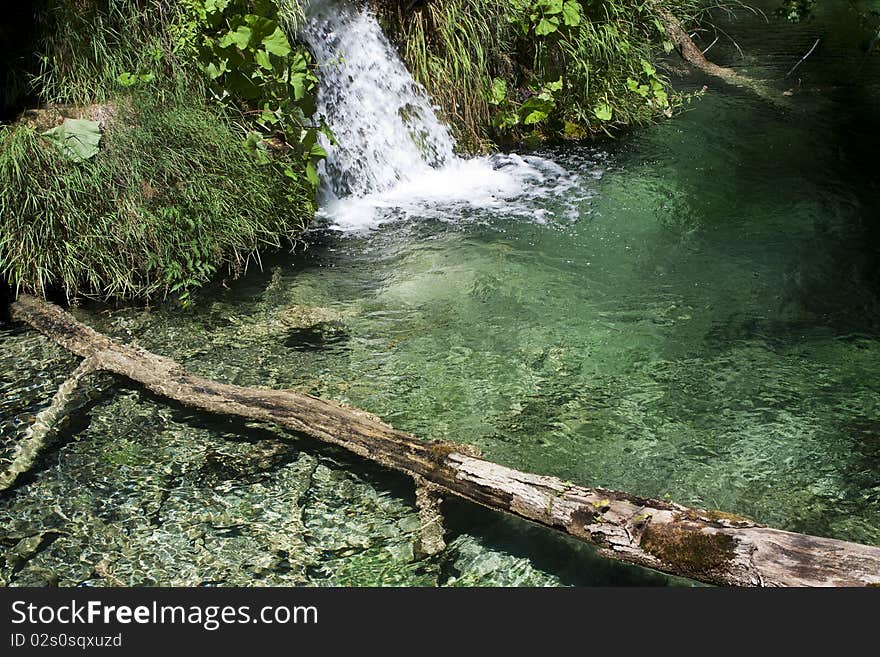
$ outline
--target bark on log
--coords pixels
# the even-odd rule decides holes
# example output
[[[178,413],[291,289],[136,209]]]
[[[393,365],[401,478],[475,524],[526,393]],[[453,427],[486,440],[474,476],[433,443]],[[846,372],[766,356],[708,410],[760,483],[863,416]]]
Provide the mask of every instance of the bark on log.
[[[115,341],[91,329],[60,308],[29,296],[22,296],[10,307],[14,318],[27,323],[77,355],[91,360],[97,368],[127,377],[155,393],[191,407],[209,412],[274,423],[344,448],[364,458],[409,475],[417,482],[424,480],[436,491],[451,494],[499,511],[506,512],[593,544],[607,557],[714,584],[742,586],[853,586],[880,585],[880,548],[772,529],[735,515],[695,509],[664,501],[642,498],[626,493],[574,485],[553,477],[524,473],[481,459],[471,447],[449,442],[426,442],[391,427],[369,413],[293,391],[248,388],[216,382],[193,375],[172,360]]]
[[[655,9],[660,17],[667,34],[681,57],[690,64],[708,74],[735,84],[741,77],[732,69],[719,66],[708,60],[690,37],[678,19],[667,10],[655,5]]]

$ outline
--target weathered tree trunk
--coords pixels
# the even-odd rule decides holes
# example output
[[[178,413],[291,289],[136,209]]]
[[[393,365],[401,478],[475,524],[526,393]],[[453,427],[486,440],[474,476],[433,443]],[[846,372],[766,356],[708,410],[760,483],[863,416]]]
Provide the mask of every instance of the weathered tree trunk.
[[[690,64],[708,74],[732,83],[738,81],[740,76],[732,69],[719,66],[708,60],[690,37],[678,19],[667,10],[655,5],[655,9],[660,17],[667,34],[681,57]]]
[[[763,82],[737,72],[730,68],[720,66],[708,60],[700,49],[693,41],[679,20],[670,12],[655,3],[654,7],[667,34],[681,58],[697,69],[730,85],[748,90],[765,100],[775,104],[780,103],[781,96],[780,92]]]
[[[100,369],[127,377],[155,393],[199,410],[274,423],[344,448],[360,456],[413,477],[423,489],[420,506],[429,528],[436,513],[436,502],[427,498],[440,493],[452,494],[498,511],[506,512],[596,545],[604,556],[709,583],[742,586],[853,586],[880,585],[880,548],[770,529],[738,516],[694,509],[658,500],[640,498],[627,493],[581,487],[550,477],[520,472],[479,458],[474,449],[457,443],[423,441],[395,429],[366,412],[296,392],[242,387],[215,382],[194,375],[172,360],[115,341],[84,325],[62,309],[29,296],[21,296],[11,307],[13,317],[27,323]],[[427,534],[436,543],[437,528]]]

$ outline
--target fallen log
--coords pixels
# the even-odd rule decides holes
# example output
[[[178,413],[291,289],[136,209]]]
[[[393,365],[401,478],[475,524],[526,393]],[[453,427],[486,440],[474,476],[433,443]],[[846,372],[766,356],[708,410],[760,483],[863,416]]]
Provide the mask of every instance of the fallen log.
[[[695,67],[707,74],[724,80],[731,83],[735,84],[742,78],[733,69],[722,67],[708,60],[700,49],[696,45],[686,31],[679,20],[667,9],[654,5],[655,10],[659,16],[664,28],[680,57]]]
[[[115,341],[83,324],[61,308],[24,294],[10,306],[12,317],[28,324],[89,362],[88,370],[103,370],[131,379],[156,394],[203,411],[274,423],[345,449],[364,458],[411,476],[416,483],[424,524],[425,553],[443,547],[436,495],[451,494],[495,510],[509,513],[592,544],[606,557],[713,584],[741,586],[855,586],[880,585],[880,547],[861,545],[828,538],[815,537],[765,527],[746,518],[608,490],[578,486],[553,477],[524,473],[480,458],[473,448],[452,442],[426,442],[391,427],[369,413],[338,403],[291,391],[242,387],[208,380],[189,373],[176,361]]]
[[[720,66],[709,60],[701,49],[695,44],[679,19],[668,10],[654,3],[654,8],[666,33],[680,57],[693,67],[732,86],[749,90],[763,99],[776,104],[780,104],[780,92],[762,81],[754,79],[731,68]]]

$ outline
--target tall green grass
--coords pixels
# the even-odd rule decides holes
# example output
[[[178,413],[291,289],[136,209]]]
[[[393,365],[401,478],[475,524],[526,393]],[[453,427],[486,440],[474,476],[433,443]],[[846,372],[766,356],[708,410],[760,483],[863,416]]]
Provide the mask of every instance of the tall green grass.
[[[416,11],[408,10],[409,2],[387,2],[375,3],[384,27],[398,44],[403,59],[414,78],[424,85],[443,110],[446,119],[458,133],[459,140],[473,146],[481,144],[486,138],[486,128],[491,118],[487,92],[494,76],[513,77],[518,67],[515,58],[516,37],[509,22],[512,10],[511,0],[445,0],[441,2],[429,2]]]
[[[314,215],[314,190],[303,175],[285,175],[282,167],[256,159],[243,147],[249,124],[235,103],[214,101],[195,50],[199,27],[192,14],[204,0],[36,0],[31,7],[39,36],[32,44],[31,70],[15,70],[15,80],[28,85],[32,100],[66,115],[79,115],[84,107],[102,105],[102,115],[109,115],[98,155],[79,163],[69,160],[24,120],[0,128],[0,276],[14,288],[42,294],[59,289],[69,296],[80,294],[121,298],[163,296],[170,293],[187,301],[189,292],[224,270],[237,275],[260,248],[290,246]],[[282,17],[291,28],[303,17],[300,0],[278,0]]]
[[[16,288],[42,294],[58,286],[70,296],[83,292],[106,297],[149,296],[173,291],[183,295],[226,265],[232,273],[243,268],[258,247],[277,247],[295,238],[313,212],[311,190],[293,188],[274,167],[260,167],[242,148],[240,136],[228,127],[227,119],[199,98],[182,92],[161,98],[145,93],[136,94],[114,106],[114,115],[98,156],[80,163],[71,162],[31,128],[3,128],[0,137],[0,274]]]
[[[183,3],[169,0],[38,0],[35,9],[41,36],[35,45],[38,61],[38,70],[33,72],[30,81],[44,102],[82,105],[103,102],[119,92],[118,77],[125,73],[152,74],[157,77],[181,77],[189,62],[177,57],[173,32],[167,29],[179,20]],[[186,76],[195,81],[198,76]]]
[[[531,0],[442,0],[415,7],[407,0],[373,0],[373,6],[413,75],[437,101],[465,147],[472,150],[485,148],[505,136],[491,126],[493,117],[500,109],[489,102],[493,79],[503,79],[513,98],[520,102],[537,93],[542,85],[562,78],[566,81],[551,120],[530,132],[545,137],[584,134],[643,124],[657,118],[665,108],[654,106],[628,88],[628,79],[642,76],[642,60],[653,62],[663,51],[665,35],[657,19],[657,3],[669,7],[680,17],[698,14],[703,0],[660,0],[656,3],[643,0],[579,0],[583,20],[577,28],[561,30],[550,39],[522,33],[521,24]],[[596,119],[596,103],[608,103],[614,118],[608,124]],[[522,126],[509,137],[524,138]]]

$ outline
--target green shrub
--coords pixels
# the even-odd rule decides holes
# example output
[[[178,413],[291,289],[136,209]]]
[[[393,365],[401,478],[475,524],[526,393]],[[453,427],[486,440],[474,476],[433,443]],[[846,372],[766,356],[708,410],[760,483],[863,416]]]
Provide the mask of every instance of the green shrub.
[[[73,117],[98,109],[109,118],[98,148],[66,148],[64,140],[72,138],[64,126],[44,135],[25,120],[0,129],[0,275],[16,288],[41,293],[58,286],[71,296],[80,292],[110,298],[173,294],[188,302],[190,292],[225,266],[234,274],[243,269],[258,247],[289,245],[313,217],[317,163],[324,154],[317,142],[318,127],[309,123],[318,88],[305,47],[291,43],[281,25],[291,28],[302,12],[297,0],[40,0],[33,9],[39,36],[34,43],[36,69],[15,71],[16,80],[26,79],[36,100]]]
[[[653,64],[658,54],[671,49],[653,3],[640,0],[453,0],[428,2],[416,10],[405,0],[374,2],[384,26],[394,39],[408,67],[440,105],[465,147],[476,150],[495,143],[574,137],[644,124],[671,112],[677,100]],[[701,3],[695,0],[683,0],[672,3],[679,17],[695,13]]]

